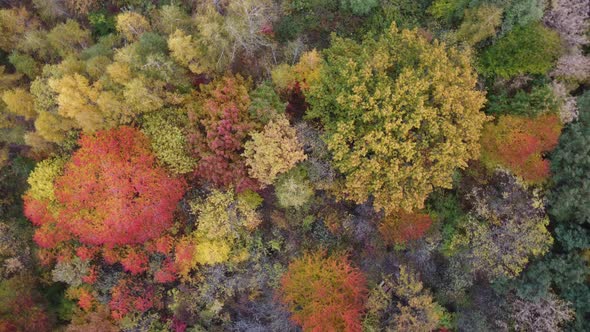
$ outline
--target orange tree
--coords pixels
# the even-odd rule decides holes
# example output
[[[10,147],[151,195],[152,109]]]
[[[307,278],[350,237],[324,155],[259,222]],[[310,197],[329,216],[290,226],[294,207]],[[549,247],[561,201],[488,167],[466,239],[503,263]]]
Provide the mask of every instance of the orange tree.
[[[365,277],[361,271],[351,266],[347,258],[340,255],[328,257],[322,252],[308,254],[290,263],[288,270],[281,280],[280,296],[291,312],[293,320],[302,327],[304,331],[361,331],[361,320],[367,293]]]
[[[496,124],[487,124],[483,132],[482,139],[482,160],[488,167],[493,168],[500,166],[508,169],[528,182],[540,182],[548,178],[550,173],[548,160],[543,159],[543,153],[553,150],[557,145],[562,126],[557,115],[547,114],[533,118],[514,116],[509,115],[500,117]]]

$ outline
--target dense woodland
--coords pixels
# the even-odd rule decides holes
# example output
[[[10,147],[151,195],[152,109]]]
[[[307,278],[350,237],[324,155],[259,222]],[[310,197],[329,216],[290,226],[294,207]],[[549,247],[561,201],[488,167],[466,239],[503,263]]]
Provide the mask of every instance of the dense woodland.
[[[38,332],[189,331],[368,331],[590,331],[590,0],[0,0],[0,331]]]

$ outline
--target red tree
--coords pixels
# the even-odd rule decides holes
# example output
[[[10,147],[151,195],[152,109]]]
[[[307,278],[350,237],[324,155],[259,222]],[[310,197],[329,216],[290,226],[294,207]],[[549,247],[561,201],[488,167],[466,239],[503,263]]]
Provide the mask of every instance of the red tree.
[[[66,165],[63,175],[55,180],[55,194],[58,202],[61,207],[57,225],[77,236],[81,243],[93,245],[117,245],[141,243],[157,237],[172,224],[173,214],[177,204],[184,194],[185,185],[183,181],[172,177],[157,166],[147,138],[139,131],[130,127],[121,128],[99,132],[93,135],[85,135],[79,141],[81,148],[73,154],[71,160]]]
[[[425,214],[400,212],[393,217],[386,217],[378,228],[384,240],[394,244],[404,244],[409,241],[416,240],[422,237],[432,224],[432,220],[429,215]]]
[[[246,81],[239,76],[226,76],[204,87],[204,102],[197,112],[191,112],[191,118],[194,123],[193,129],[189,136],[189,140],[193,146],[193,152],[199,160],[196,175],[220,187],[235,186],[239,192],[246,189],[255,189],[259,186],[255,181],[247,176],[247,170],[245,162],[242,156],[243,146],[247,138],[248,132],[256,127],[256,123],[251,119],[248,110],[250,100]]]
[[[141,313],[146,311],[153,307],[158,302],[153,286],[149,285],[145,285],[139,282],[126,279],[121,279],[117,285],[111,289],[111,293],[112,297],[109,306],[111,310],[111,314],[114,319],[118,320],[127,314],[133,312],[137,312]]]
[[[361,331],[361,320],[367,293],[365,278],[361,271],[351,266],[345,256],[324,257],[324,253],[320,252],[313,254],[307,254],[291,263],[286,274],[282,278],[281,283],[280,296],[282,300],[289,308],[292,314],[292,319],[302,327],[304,331]]]
[[[537,182],[545,180],[549,175],[549,162],[543,158],[543,153],[550,151],[557,145],[561,130],[561,124],[559,118],[555,115],[542,115],[535,118],[530,118],[514,116],[501,116],[497,123],[487,125],[482,136],[482,159],[489,167],[502,166],[508,168],[515,174],[530,182]]]

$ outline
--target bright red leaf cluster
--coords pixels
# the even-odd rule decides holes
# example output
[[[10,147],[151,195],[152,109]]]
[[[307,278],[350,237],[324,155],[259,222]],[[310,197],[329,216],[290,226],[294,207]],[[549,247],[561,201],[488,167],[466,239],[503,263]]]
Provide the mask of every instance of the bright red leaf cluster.
[[[490,124],[485,127],[482,137],[482,158],[486,164],[494,166],[502,166],[508,168],[515,174],[530,182],[537,182],[545,180],[550,174],[548,160],[543,159],[543,154],[552,150],[557,145],[562,126],[558,116],[549,114],[531,118],[507,115],[500,117],[496,124]]]
[[[157,237],[171,226],[174,211],[178,202],[183,197],[185,185],[182,180],[171,177],[164,169],[157,167],[155,158],[151,151],[148,139],[139,131],[130,127],[122,127],[114,130],[101,131],[93,135],[84,135],[79,141],[80,149],[73,154],[71,160],[65,167],[64,174],[55,181],[55,194],[61,208],[57,225],[74,234],[82,243],[94,245],[108,244],[115,245],[141,243]]]
[[[280,293],[281,299],[288,307],[292,314],[292,319],[306,331],[361,331],[361,319],[367,294],[366,281],[362,272],[350,265],[346,256],[325,257],[323,252],[313,254],[307,254],[291,263],[286,274],[282,277]]]
[[[155,306],[158,302],[153,286],[143,284],[139,282],[126,279],[121,279],[117,285],[111,289],[111,293],[112,297],[109,306],[111,310],[111,315],[114,319],[118,320],[130,312],[136,312],[141,313],[146,311]]]

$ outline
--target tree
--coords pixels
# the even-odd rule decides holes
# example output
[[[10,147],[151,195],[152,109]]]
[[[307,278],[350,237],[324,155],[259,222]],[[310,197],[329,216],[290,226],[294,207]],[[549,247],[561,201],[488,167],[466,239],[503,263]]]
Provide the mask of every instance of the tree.
[[[422,282],[418,279],[414,272],[407,267],[402,265],[397,279],[391,275],[385,276],[380,284],[371,290],[367,303],[367,314],[363,326],[366,331],[409,331],[413,332],[432,331],[437,328],[441,317],[441,311],[439,307],[428,292],[424,290]]]
[[[532,183],[545,181],[550,174],[548,160],[543,159],[543,153],[551,151],[557,144],[561,130],[561,124],[558,116],[551,114],[545,114],[534,118],[522,117],[508,115],[499,117],[498,122],[488,124],[484,129],[481,140],[482,150],[481,160],[492,169],[499,166],[507,168],[525,180]]]
[[[275,119],[270,121],[261,132],[257,132],[251,133],[251,140],[244,145],[244,156],[249,169],[249,174],[252,178],[256,179],[263,185],[271,185],[279,174],[287,172],[299,162],[306,159],[301,145],[297,139],[296,132],[294,128],[290,126],[289,122],[285,116],[280,116]]]
[[[123,37],[132,42],[138,40],[141,35],[145,32],[150,31],[151,27],[147,19],[139,13],[129,11],[118,14],[116,18],[116,29]]]
[[[502,9],[493,5],[484,4],[474,8],[466,9],[464,18],[457,32],[457,38],[464,41],[470,45],[474,45],[490,37],[495,36],[497,28],[500,26],[502,19]]]
[[[0,49],[1,49],[7,52],[12,52],[16,47],[19,41],[28,30],[33,30],[37,27],[38,23],[30,14],[24,6],[19,8],[3,9],[0,10]]]
[[[476,78],[471,68],[468,55],[436,42],[430,43],[416,31],[399,31],[393,26],[377,39],[367,39],[360,45],[351,40],[334,37],[330,48],[324,51],[326,62],[322,65],[320,79],[309,88],[305,98],[311,106],[306,115],[309,119],[319,119],[324,124],[327,144],[333,156],[333,166],[344,175],[344,196],[361,204],[373,195],[375,208],[390,213],[400,209],[409,210],[422,208],[426,196],[436,187],[450,187],[452,172],[457,168],[465,168],[468,160],[477,156],[479,151],[479,135],[486,117],[480,110],[484,101],[483,93],[475,90]]]
[[[556,222],[556,237],[566,249],[571,250],[575,248],[586,249],[590,247],[590,234],[586,227],[590,222],[590,105],[590,93],[587,92],[577,100],[580,111],[580,116],[578,120],[568,125],[559,139],[559,144],[551,156],[551,170],[553,174],[552,178],[554,185],[549,195],[550,214]]]
[[[36,112],[34,108],[34,97],[25,90],[21,88],[16,88],[11,90],[5,91],[2,96],[2,101],[7,105],[8,111],[14,114],[18,115],[23,116],[27,119],[32,119],[36,117]]]
[[[255,193],[247,191],[237,195],[232,191],[222,191],[214,190],[206,199],[191,201],[190,205],[192,212],[197,215],[197,229],[181,240],[176,252],[176,261],[180,268],[180,274],[186,278],[188,271],[198,265],[212,265],[229,261],[239,262],[249,258],[245,243],[249,232],[253,230],[260,224],[261,220],[256,210],[262,201],[255,197],[261,198]]]
[[[385,242],[396,244],[404,244],[409,241],[416,240],[422,237],[432,224],[432,220],[429,215],[417,213],[408,213],[401,211],[399,213],[386,217],[379,226],[379,230]]]
[[[55,222],[53,230],[70,232],[76,236],[81,243],[93,245],[115,245],[141,243],[157,237],[171,225],[173,214],[177,203],[184,195],[184,184],[182,180],[172,178],[163,170],[155,165],[155,160],[146,137],[138,131],[129,127],[123,127],[114,130],[100,131],[93,135],[84,135],[78,142],[81,148],[74,153],[70,161],[66,164],[62,175],[54,180],[54,193],[57,204],[56,213],[60,217],[50,221]],[[52,164],[47,164],[52,167],[42,173],[33,173],[32,187],[25,197],[25,213],[34,223],[38,224],[36,213],[42,213],[44,205],[51,204],[51,178],[56,175]],[[36,206],[43,208],[37,212]]]
[[[314,194],[313,187],[306,174],[305,169],[301,168],[295,168],[290,171],[278,177],[275,186],[275,192],[279,205],[284,208],[300,208],[310,201]]]
[[[186,137],[182,127],[178,125],[181,121],[173,119],[181,119],[186,118],[186,114],[183,118],[175,112],[169,112],[169,114],[163,114],[159,112],[145,115],[142,130],[150,139],[152,149],[159,160],[163,163],[175,174],[183,174],[192,172],[195,167],[195,161],[188,155]]]
[[[587,33],[590,24],[589,22],[590,14],[587,9],[590,5],[590,0],[557,0],[551,2],[551,8],[545,15],[544,21],[547,26],[556,30],[564,41],[572,48],[578,48],[590,42]]]
[[[533,331],[559,331],[561,326],[574,318],[574,312],[571,308],[570,304],[564,301],[551,292],[548,297],[544,298],[539,301],[527,301],[515,296],[510,302],[511,310],[511,317],[514,321],[516,330]]]
[[[10,279],[4,279],[0,281],[0,330],[5,331],[44,332],[52,331],[52,319],[44,309],[42,296],[36,290],[34,279],[29,276],[18,276]]]
[[[288,307],[292,315],[292,319],[306,331],[361,331],[361,318],[367,294],[364,274],[356,268],[351,266],[346,257],[341,255],[326,257],[324,253],[318,252],[305,255],[292,261],[289,265],[287,272],[283,275],[279,292],[281,299]]]
[[[341,7],[347,10],[349,10],[353,13],[359,15],[364,15],[368,14],[371,10],[379,5],[379,0],[340,0]]]
[[[81,28],[79,24],[73,20],[69,19],[64,23],[58,24],[48,33],[46,38],[53,50],[59,54],[62,58],[66,58],[67,56],[77,54],[80,50],[89,46],[91,41],[91,34],[88,30]]]
[[[505,3],[505,12],[502,24],[502,32],[507,33],[515,27],[522,26],[526,26],[527,24],[539,22],[543,16],[547,4],[547,0],[512,0]]]
[[[525,26],[516,27],[483,52],[480,58],[480,64],[479,69],[482,74],[491,77],[496,75],[503,78],[510,78],[518,75],[529,74],[546,74],[555,63],[561,53],[561,44],[560,39],[557,33],[537,23],[533,23]]]
[[[202,97],[202,103],[196,105],[195,110],[189,112],[189,120],[193,125],[189,127],[188,140],[197,161],[196,175],[220,187],[234,186],[239,192],[246,189],[256,189],[258,183],[247,177],[247,170],[245,161],[241,154],[243,150],[243,145],[247,140],[249,131],[255,129],[259,126],[250,116],[248,110],[250,103],[248,93],[249,83],[240,76],[225,76],[204,87]]]
[[[483,187],[466,188],[467,197],[472,212],[461,226],[462,233],[455,234],[452,245],[465,248],[470,262],[474,270],[485,272],[491,280],[500,277],[513,278],[519,275],[529,261],[529,257],[541,256],[548,252],[554,240],[547,229],[549,222],[540,199],[526,190],[513,176],[505,172],[496,172],[488,185]]]

